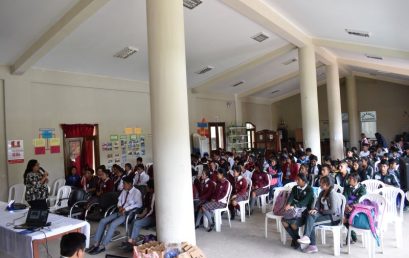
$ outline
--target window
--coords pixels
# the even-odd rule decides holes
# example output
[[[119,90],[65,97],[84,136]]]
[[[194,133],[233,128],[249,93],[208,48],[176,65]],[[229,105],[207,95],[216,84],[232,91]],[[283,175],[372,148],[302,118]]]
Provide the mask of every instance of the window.
[[[255,133],[256,129],[255,125],[250,122],[246,122],[246,128],[248,140],[248,147],[249,149],[253,149],[255,146]]]
[[[224,149],[226,144],[225,139],[225,123],[219,123],[209,122],[208,124],[209,130],[209,134],[210,142],[209,140],[210,148],[210,152],[214,151],[220,148]]]
[[[377,132],[376,119],[376,111],[366,111],[364,112],[360,112],[361,130],[361,132],[365,134],[368,138],[375,138],[375,133]]]

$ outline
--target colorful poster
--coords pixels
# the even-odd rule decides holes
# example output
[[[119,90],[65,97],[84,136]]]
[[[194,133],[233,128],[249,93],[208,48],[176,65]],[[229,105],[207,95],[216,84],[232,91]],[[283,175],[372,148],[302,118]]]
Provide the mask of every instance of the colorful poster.
[[[46,148],[44,147],[35,147],[34,150],[34,154],[37,155],[45,155],[46,151]]]
[[[7,145],[8,149],[8,162],[9,164],[24,163],[24,149],[23,140],[9,140]]]
[[[61,149],[60,151],[60,146],[59,145],[57,146],[50,146],[50,153],[53,154],[60,153]]]
[[[46,139],[42,138],[37,138],[33,140],[33,143],[34,147],[45,147],[46,145]]]
[[[40,132],[40,136],[39,138],[49,139],[54,137],[54,135],[55,129],[53,128],[40,128],[39,131]]]
[[[133,134],[134,131],[133,128],[125,128],[124,131],[125,134],[128,135]]]
[[[49,141],[49,145],[52,146],[60,146],[60,138],[50,138]]]
[[[135,134],[139,135],[142,134],[142,128],[134,128],[135,132]]]
[[[110,135],[110,141],[113,142],[120,140],[119,139],[118,135]]]

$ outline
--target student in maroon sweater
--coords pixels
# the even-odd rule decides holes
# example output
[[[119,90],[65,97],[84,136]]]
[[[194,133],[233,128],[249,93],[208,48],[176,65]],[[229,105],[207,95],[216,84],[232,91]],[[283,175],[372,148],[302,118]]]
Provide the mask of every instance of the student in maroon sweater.
[[[248,186],[247,181],[241,174],[241,169],[242,171],[241,165],[238,165],[233,167],[235,181],[234,182],[234,186],[230,202],[229,207],[231,214],[231,219],[235,218],[236,209],[240,209],[239,208],[238,202],[242,201],[247,200],[248,196]]]
[[[251,179],[252,181],[252,187],[250,205],[250,210],[252,211],[255,205],[258,196],[265,194],[269,192],[269,181],[267,173],[262,172],[259,167],[260,166],[255,166],[255,170],[254,171]]]
[[[214,229],[214,224],[211,213],[213,210],[226,207],[227,203],[229,187],[231,187],[229,182],[225,178],[226,173],[224,169],[220,168],[217,173],[218,177],[218,182],[217,182],[215,191],[214,191],[210,201],[204,203],[198,213],[196,220],[196,229],[199,228],[201,220],[204,214],[206,216],[210,224],[210,225],[207,231],[210,232]]]

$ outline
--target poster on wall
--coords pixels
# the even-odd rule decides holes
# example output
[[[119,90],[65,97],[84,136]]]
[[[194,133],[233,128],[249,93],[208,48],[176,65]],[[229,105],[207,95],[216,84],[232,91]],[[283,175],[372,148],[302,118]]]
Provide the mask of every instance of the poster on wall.
[[[23,140],[9,140],[7,145],[8,149],[8,162],[9,164],[24,163],[24,149]]]

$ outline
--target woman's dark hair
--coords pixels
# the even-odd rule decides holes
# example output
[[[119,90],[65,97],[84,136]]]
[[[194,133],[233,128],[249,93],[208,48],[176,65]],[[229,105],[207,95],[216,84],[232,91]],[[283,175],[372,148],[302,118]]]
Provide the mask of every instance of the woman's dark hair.
[[[235,171],[238,171],[240,174],[242,169],[241,166],[242,165],[237,165],[233,167],[234,172]]]
[[[38,163],[38,161],[34,159],[30,160],[29,160],[27,164],[26,170],[25,170],[23,178],[25,182],[27,175],[27,174],[33,171],[33,167]]]
[[[353,178],[356,182],[359,182],[360,181],[360,177],[358,173],[354,173],[350,174],[348,178],[351,179]]]
[[[322,197],[326,199],[327,197],[328,199],[329,195],[333,188],[334,187],[330,180],[331,179],[327,176],[320,178],[320,183],[321,183],[325,185],[329,186],[329,190],[328,188],[325,192],[324,190]]]
[[[94,170],[92,168],[88,167],[85,169],[85,172],[89,171],[89,173],[90,171],[93,176],[94,174]]]

